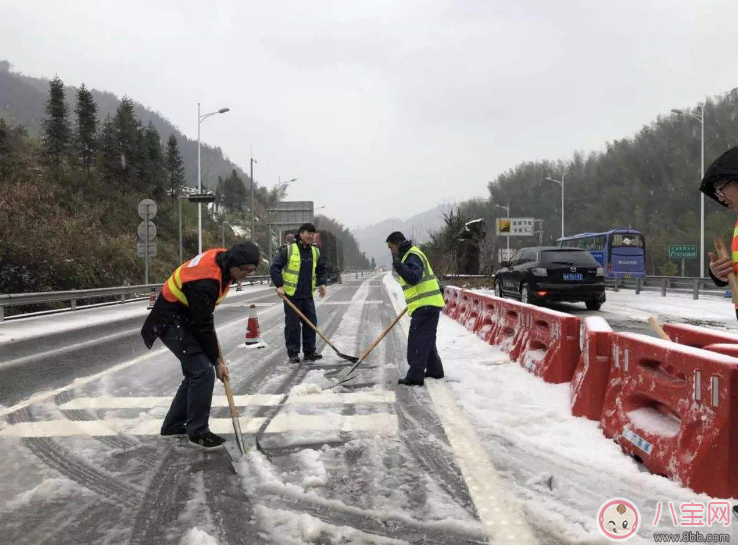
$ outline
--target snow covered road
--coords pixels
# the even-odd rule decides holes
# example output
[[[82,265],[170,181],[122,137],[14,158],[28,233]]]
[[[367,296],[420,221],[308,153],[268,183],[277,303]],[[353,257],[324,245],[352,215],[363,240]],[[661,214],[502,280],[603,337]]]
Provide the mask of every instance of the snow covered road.
[[[594,422],[570,417],[567,385],[547,385],[446,317],[439,324],[439,349],[448,377],[421,388],[399,388],[395,381],[405,373],[406,320],[375,349],[351,387],[324,391],[332,373],[347,365],[319,341],[324,358],[318,365],[287,364],[283,342],[283,311],[272,290],[256,289],[229,296],[216,314],[219,337],[228,361],[245,434],[258,431],[273,463],[254,451],[238,464],[237,476],[225,451],[202,453],[178,439],[163,439],[155,435],[181,377],[178,362],[158,343],[148,352],[133,329],[142,323],[146,309],[99,309],[0,324],[0,419],[0,446],[4,454],[0,472],[0,534],[9,544],[74,543],[191,544],[414,543],[606,543],[595,526],[598,507],[610,497],[626,497],[638,504],[646,526],[631,543],[650,543],[657,502],[710,501],[662,478],[648,474],[602,435]],[[378,275],[331,287],[327,300],[318,304],[319,325],[342,352],[359,355],[395,316],[402,297],[390,275]],[[601,314],[626,326],[654,313],[662,320],[701,321],[736,328],[729,303],[611,292]],[[248,305],[258,303],[264,350],[243,347]],[[221,384],[217,383],[212,414],[213,429],[228,434],[231,427]],[[590,314],[572,304],[557,309],[578,314]],[[662,516],[659,529],[673,526]]]

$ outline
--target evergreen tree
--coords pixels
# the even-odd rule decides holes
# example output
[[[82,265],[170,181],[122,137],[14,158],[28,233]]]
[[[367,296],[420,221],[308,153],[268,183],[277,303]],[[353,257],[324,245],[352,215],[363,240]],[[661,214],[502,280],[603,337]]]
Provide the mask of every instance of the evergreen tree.
[[[122,167],[122,163],[121,154],[119,150],[116,125],[109,114],[103,124],[99,141],[99,148],[98,161],[101,174],[104,180],[113,185],[119,178]]]
[[[90,172],[91,165],[97,149],[97,106],[90,91],[83,84],[77,91],[75,112],[77,117],[75,140],[76,148],[81,163],[88,177]]]
[[[134,111],[134,103],[130,98],[124,97],[118,107],[113,121],[116,130],[117,148],[120,158],[120,168],[116,174],[119,182],[127,185],[129,189],[134,189],[136,184],[136,178],[142,174],[141,165],[143,159],[142,154],[145,148],[142,141],[141,124]]]
[[[245,185],[235,169],[234,169],[229,177],[225,179],[223,191],[223,204],[225,209],[231,211],[243,211],[246,203],[246,192]]]
[[[185,173],[183,160],[179,150],[177,139],[173,133],[169,139],[167,145],[166,164],[166,172],[167,178],[173,199],[178,193],[180,188],[184,186],[185,182]],[[222,177],[219,177],[219,188],[222,184]],[[216,202],[216,207],[220,204]],[[216,196],[218,195],[216,190]]]
[[[49,97],[45,109],[46,117],[43,122],[43,141],[45,154],[57,177],[61,170],[64,158],[68,153],[70,148],[71,134],[68,117],[68,109],[65,99],[64,83],[57,75],[50,83]]]
[[[161,144],[160,135],[150,120],[144,132],[145,154],[145,161],[146,169],[144,181],[146,189],[152,191],[156,199],[160,200],[164,198],[168,184],[163,150]]]

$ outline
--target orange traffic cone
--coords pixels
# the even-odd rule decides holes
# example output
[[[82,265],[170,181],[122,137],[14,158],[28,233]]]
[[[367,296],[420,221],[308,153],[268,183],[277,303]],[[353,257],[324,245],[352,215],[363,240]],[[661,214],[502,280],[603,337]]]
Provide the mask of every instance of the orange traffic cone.
[[[251,304],[249,311],[249,316],[247,324],[247,328],[245,338],[245,344],[248,346],[261,343],[259,323],[255,304]]]
[[[151,310],[156,302],[157,296],[156,290],[152,290],[150,294],[148,308],[147,306],[147,310]]]
[[[237,282],[237,284],[236,291],[238,292],[242,291],[242,286],[241,282]]]

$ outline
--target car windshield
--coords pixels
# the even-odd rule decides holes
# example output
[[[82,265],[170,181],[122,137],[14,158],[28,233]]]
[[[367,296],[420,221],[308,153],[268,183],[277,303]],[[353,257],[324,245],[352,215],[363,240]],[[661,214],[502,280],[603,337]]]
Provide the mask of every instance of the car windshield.
[[[570,250],[565,249],[563,250],[551,250],[542,252],[542,256],[541,263],[549,265],[556,265],[595,266],[599,266],[597,261],[593,258],[589,252],[585,251]]]

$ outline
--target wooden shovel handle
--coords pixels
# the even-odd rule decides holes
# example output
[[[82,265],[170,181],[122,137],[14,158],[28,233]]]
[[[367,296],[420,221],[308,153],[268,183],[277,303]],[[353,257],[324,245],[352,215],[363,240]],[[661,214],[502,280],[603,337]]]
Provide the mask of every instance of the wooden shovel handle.
[[[403,317],[407,311],[407,307],[405,307],[396,317],[389,326],[387,326],[384,330],[361,356],[358,362],[362,362],[377,345],[389,332],[399,321]]]
[[[652,316],[650,316],[647,321],[651,326],[654,331],[660,338],[664,340],[671,341],[670,337],[666,333],[662,328],[656,319]]]
[[[732,271],[728,273],[728,280],[731,290],[733,303],[734,303],[738,309],[738,281],[734,272]],[[713,242],[719,257],[730,259],[731,257],[722,239],[716,238]]]
[[[237,409],[235,403],[232,388],[229,379],[225,378],[223,382],[229,406],[229,413],[232,418],[239,418]],[[218,351],[219,361],[222,366],[227,367],[224,358],[223,360],[222,351],[218,340]]]
[[[298,315],[308,326],[312,329],[332,348],[337,352],[337,348],[325,337],[321,331],[285,296],[280,296]]]

